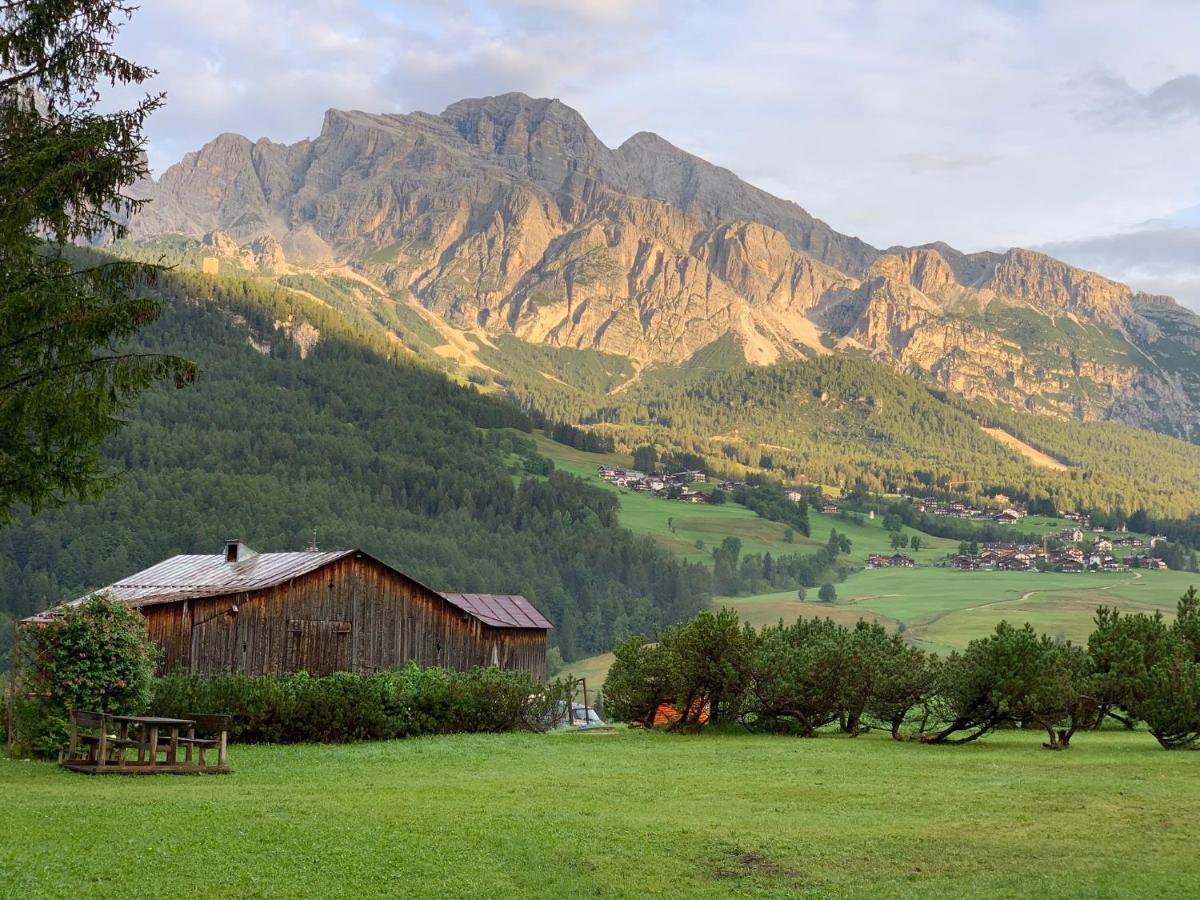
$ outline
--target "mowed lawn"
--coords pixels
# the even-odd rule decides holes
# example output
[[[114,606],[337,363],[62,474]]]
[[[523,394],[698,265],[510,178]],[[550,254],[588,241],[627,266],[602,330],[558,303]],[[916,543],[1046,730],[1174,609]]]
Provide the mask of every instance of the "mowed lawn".
[[[1146,733],[1083,734],[1067,753],[1044,752],[1035,733],[1004,732],[963,747],[923,747],[872,734],[856,739],[830,735],[811,740],[726,734],[691,736],[621,732],[613,735],[579,734],[465,736],[343,746],[233,747],[234,774],[227,777],[89,777],[61,771],[52,764],[1,760],[0,895],[15,897],[502,897],[667,896],[959,897],[968,896],[1140,897],[1194,896],[1200,875],[1194,832],[1200,816],[1200,755],[1162,751]]]

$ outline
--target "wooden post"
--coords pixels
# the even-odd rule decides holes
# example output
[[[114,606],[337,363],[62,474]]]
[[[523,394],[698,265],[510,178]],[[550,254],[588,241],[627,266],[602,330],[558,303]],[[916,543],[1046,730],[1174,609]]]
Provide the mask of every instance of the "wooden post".
[[[586,682],[586,678],[582,678],[581,681],[583,690],[585,726],[590,723],[590,713],[588,697],[588,692]]]
[[[106,714],[101,714],[100,721],[99,736],[96,753],[97,753],[96,768],[100,769],[106,766],[108,747],[107,743],[108,737],[107,733],[110,720]]]
[[[178,734],[178,726],[172,725],[170,728],[170,737],[166,752],[167,757],[166,762],[172,767],[176,766],[177,762]]]
[[[218,746],[218,764],[221,769],[225,768],[226,764],[227,731],[223,729],[220,734]]]
[[[76,713],[73,709],[70,715],[70,729],[69,744],[66,753],[68,762],[75,757],[77,751],[78,735]],[[63,761],[63,755],[60,751],[59,758],[60,765]]]

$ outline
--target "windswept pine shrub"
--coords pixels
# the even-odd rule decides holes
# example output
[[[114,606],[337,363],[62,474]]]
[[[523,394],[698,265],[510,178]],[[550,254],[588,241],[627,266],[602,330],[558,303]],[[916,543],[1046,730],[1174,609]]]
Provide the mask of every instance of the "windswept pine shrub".
[[[680,714],[673,727],[684,728],[700,724],[701,716],[713,723],[738,714],[752,669],[755,635],[752,628],[740,626],[735,612],[726,608],[716,613],[704,611],[688,623],[667,629],[655,644],[636,637],[618,646],[604,689],[604,706],[610,716],[651,724],[660,705],[669,702]]]
[[[963,654],[952,654],[942,667],[934,706],[940,727],[921,739],[927,743],[965,743],[976,739],[1003,724],[1021,721],[1047,730],[1047,747],[1055,750],[1066,746],[1077,729],[1096,720],[1096,707],[1088,695],[1092,664],[1085,650],[1067,643],[1062,645],[1037,632],[1027,623],[1022,629],[1001,621],[991,635],[971,641]]]
[[[632,637],[621,643],[614,649],[614,662],[608,673],[603,692],[605,709],[610,717],[623,721],[651,725],[659,705],[669,700],[671,695],[668,652],[659,645],[642,637]]]
[[[851,629],[827,619],[802,619],[756,630],[740,627],[732,610],[703,614],[690,622],[667,630],[655,642],[637,636],[618,646],[605,689],[605,705],[612,717],[652,725],[662,704],[672,705],[680,714],[668,727],[676,730],[735,718],[751,730],[812,736],[835,723],[850,736],[872,727],[887,728],[896,740],[916,739],[928,744],[973,742],[1000,727],[1023,726],[1044,730],[1047,749],[1067,749],[1078,730],[1098,727],[1111,714],[1133,725],[1142,721],[1165,749],[1200,747],[1200,595],[1191,589],[1180,601],[1176,621],[1168,626],[1162,616],[1124,616],[1102,607],[1086,648],[1001,621],[990,635],[971,641],[965,650],[941,659],[907,643],[901,633],[890,634],[880,625],[860,621]]]
[[[178,673],[156,680],[150,712],[163,715],[222,713],[231,715],[231,740],[246,742],[343,742],[468,732],[539,731],[549,727],[559,706],[569,698],[569,683],[564,680],[542,685],[526,673],[485,668],[462,672],[409,665],[400,669],[370,674],[339,673],[318,677],[302,673],[277,677],[254,677],[233,673],[206,676]]]
[[[1089,638],[1089,649],[1096,668],[1094,693],[1104,708],[1121,710],[1128,725],[1141,720],[1165,749],[1191,749],[1200,747],[1200,596],[1192,587],[1179,601],[1175,622],[1168,625],[1160,613],[1150,616],[1144,614],[1122,615],[1113,608],[1101,608],[1097,613],[1095,630]]]
[[[760,634],[755,661],[755,674],[750,687],[746,721],[753,729],[813,736],[819,728],[837,721],[842,711],[843,688],[846,675],[844,644],[845,628],[827,619],[798,619],[794,624],[765,627]]]

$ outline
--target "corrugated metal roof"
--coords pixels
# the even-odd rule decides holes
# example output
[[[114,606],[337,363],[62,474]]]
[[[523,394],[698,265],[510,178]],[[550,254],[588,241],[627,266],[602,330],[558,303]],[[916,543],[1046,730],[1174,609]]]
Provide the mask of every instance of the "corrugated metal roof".
[[[136,607],[267,588],[307,573],[355,552],[349,551],[260,553],[238,562],[227,562],[223,554],[177,555],[126,578],[62,605],[77,605],[97,594],[110,594],[116,599]]]
[[[362,551],[345,551],[260,553],[238,562],[227,562],[224,554],[177,555],[106,587],[60,605],[57,609],[80,604],[96,594],[107,594],[136,608],[165,603],[269,588],[313,571],[329,563]],[[552,625],[526,597],[515,595],[435,592],[403,574],[398,573],[431,593],[439,596],[486,624],[496,627],[552,629]],[[36,620],[53,616],[53,609],[30,618]]]
[[[486,624],[498,627],[552,629],[552,625],[526,597],[519,595],[441,592],[441,596]]]

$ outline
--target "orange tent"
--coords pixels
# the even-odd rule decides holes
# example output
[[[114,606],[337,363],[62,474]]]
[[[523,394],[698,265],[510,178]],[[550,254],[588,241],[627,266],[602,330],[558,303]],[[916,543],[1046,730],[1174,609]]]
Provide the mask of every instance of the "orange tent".
[[[678,721],[681,715],[677,708],[664,702],[655,711],[653,722],[653,726],[668,726]],[[690,711],[692,719],[701,724],[707,723],[709,716],[708,704],[699,707],[699,701],[694,701],[693,706]]]

